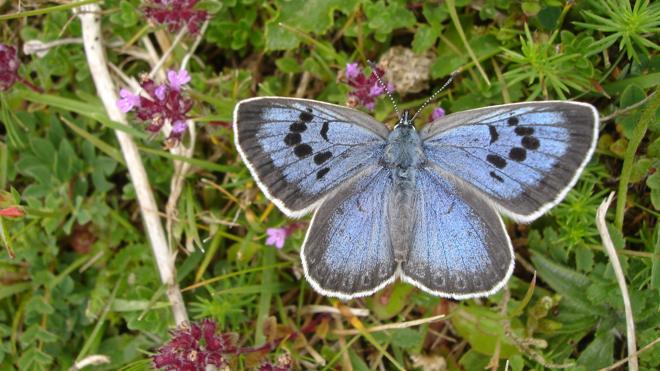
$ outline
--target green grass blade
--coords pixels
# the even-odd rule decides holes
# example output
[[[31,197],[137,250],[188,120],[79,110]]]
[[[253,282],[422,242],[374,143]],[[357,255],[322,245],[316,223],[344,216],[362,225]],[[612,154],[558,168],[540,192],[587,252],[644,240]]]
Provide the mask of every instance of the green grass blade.
[[[453,23],[457,30],[470,57],[482,76],[489,87],[491,84],[487,76],[474,52],[470,46],[468,42],[465,34],[460,22],[455,6],[455,0],[447,0],[447,8]]]
[[[656,89],[654,97],[649,101],[648,105],[644,110],[638,123],[635,127],[631,138],[626,148],[619,184],[617,196],[615,219],[615,226],[620,231],[622,230],[629,183],[632,173],[636,152],[647,131],[648,127],[655,118],[657,109],[660,107],[660,90]]]

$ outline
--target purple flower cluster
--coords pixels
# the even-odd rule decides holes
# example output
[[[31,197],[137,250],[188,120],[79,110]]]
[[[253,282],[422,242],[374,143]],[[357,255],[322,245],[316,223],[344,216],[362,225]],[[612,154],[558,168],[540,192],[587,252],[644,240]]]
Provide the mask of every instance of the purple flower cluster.
[[[192,33],[197,33],[200,29],[202,23],[209,17],[206,11],[193,9],[198,0],[148,0],[147,5],[142,10],[146,16],[156,23],[166,25],[171,33],[179,31],[182,27],[187,26],[188,31]]]
[[[395,85],[388,83],[386,89],[378,83],[378,79],[375,74],[382,77],[384,75],[384,71],[380,67],[376,67],[374,72],[367,77],[360,68],[357,63],[350,63],[346,65],[345,75],[347,82],[353,89],[349,94],[348,106],[353,106],[362,105],[371,111],[375,108],[375,98],[388,92],[392,92]]]
[[[18,76],[17,72],[19,67],[20,62],[15,47],[7,45],[0,44],[0,91],[6,91],[18,80]]]
[[[226,367],[228,363],[224,355],[236,352],[235,337],[230,333],[216,334],[217,325],[214,321],[206,319],[198,323],[193,323],[188,327],[172,331],[172,339],[165,345],[158,349],[158,353],[152,358],[154,367],[158,369],[170,370],[199,371],[206,370],[207,364],[219,368]]]
[[[159,132],[166,121],[171,122],[172,128],[168,140],[171,144],[175,144],[181,139],[187,128],[186,120],[190,118],[186,115],[192,107],[192,101],[186,98],[182,93],[182,86],[190,82],[190,76],[186,70],[175,71],[171,70],[167,72],[168,82],[161,84],[157,84],[150,78],[142,77],[140,85],[146,96],[136,95],[126,88],[119,91],[120,98],[117,102],[117,106],[123,112],[135,111],[137,116],[140,120],[149,122],[146,130],[153,133]]]
[[[274,246],[279,249],[282,248],[287,238],[297,230],[304,227],[304,223],[293,223],[281,228],[268,228],[266,232],[267,236],[266,245]]]

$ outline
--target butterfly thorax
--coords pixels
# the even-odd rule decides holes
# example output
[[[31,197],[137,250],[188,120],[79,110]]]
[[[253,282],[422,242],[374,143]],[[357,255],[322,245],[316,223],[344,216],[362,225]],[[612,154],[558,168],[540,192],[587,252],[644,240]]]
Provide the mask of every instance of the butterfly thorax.
[[[388,137],[383,157],[383,164],[386,168],[391,170],[393,184],[392,191],[392,196],[388,198],[388,214],[395,223],[390,223],[390,233],[394,250],[394,259],[401,264],[406,258],[411,241],[414,217],[413,213],[416,196],[415,191],[415,177],[419,168],[423,166],[426,161],[420,136],[412,125],[406,124],[398,124]]]
[[[398,124],[388,136],[383,158],[384,167],[393,169],[396,176],[406,180],[411,176],[415,169],[420,167],[426,161],[422,145],[421,139],[414,126],[407,124]]]

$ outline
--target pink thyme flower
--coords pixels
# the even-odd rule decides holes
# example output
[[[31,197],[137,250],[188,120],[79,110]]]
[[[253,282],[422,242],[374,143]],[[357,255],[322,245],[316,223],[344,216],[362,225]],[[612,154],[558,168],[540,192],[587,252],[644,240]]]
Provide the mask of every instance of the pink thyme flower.
[[[134,94],[128,89],[122,88],[119,93],[120,98],[117,102],[117,106],[122,112],[126,113],[130,111],[135,107],[139,107],[140,103],[140,97]]]
[[[441,107],[436,107],[432,112],[431,117],[431,121],[433,121],[437,120],[442,117],[446,114],[444,109]]]
[[[188,113],[192,107],[192,102],[183,95],[181,87],[191,80],[186,70],[177,72],[170,70],[168,74],[168,83],[158,84],[150,78],[142,76],[140,84],[145,96],[138,96],[125,89],[120,90],[120,99],[117,103],[119,108],[124,112],[134,111],[140,120],[147,122],[146,130],[153,133],[158,133],[166,122],[172,123],[172,129],[167,139],[169,145],[175,145],[185,135],[186,122],[189,118]]]
[[[370,74],[369,77],[365,76],[364,72],[359,68],[357,63],[350,63],[346,65],[346,72],[345,72],[347,83],[354,89],[349,94],[348,106],[362,105],[371,111],[375,108],[375,99],[379,96],[394,90],[394,85],[388,83],[385,88],[380,85],[377,78],[374,73]],[[383,78],[384,72],[380,67],[376,67],[374,72]]]
[[[283,247],[285,242],[288,237],[292,235],[295,231],[304,227],[304,223],[293,223],[281,228],[268,228],[266,232],[267,236],[266,245],[274,246],[279,249]]]
[[[176,134],[174,135],[183,135],[183,134],[187,128],[187,125],[185,121],[176,121],[172,126],[172,132]]]
[[[171,331],[172,337],[170,341],[157,350],[157,354],[152,357],[153,365],[156,369],[172,370],[206,370],[208,365],[219,368],[227,367],[227,356],[236,352],[237,349],[235,345],[236,337],[232,334],[226,333],[216,334],[217,325],[213,320],[205,319],[198,323],[193,323],[186,327]]]
[[[286,228],[268,228],[266,232],[268,236],[266,241],[266,245],[274,246],[279,249],[282,248],[287,237]]]
[[[164,85],[160,85],[154,90],[154,94],[158,100],[162,101],[165,99],[165,95],[167,91],[167,87]]]
[[[185,69],[182,69],[178,72],[172,70],[168,71],[167,76],[171,87],[176,90],[180,90],[181,86],[186,84],[191,81],[191,77]]]
[[[209,17],[206,11],[194,9],[199,0],[149,0],[142,9],[145,15],[156,23],[167,26],[170,32],[178,32],[182,27],[187,26],[188,31],[194,34],[198,32],[202,23]]]
[[[357,77],[361,72],[359,68],[358,63],[350,63],[346,65],[346,69],[345,72],[347,80],[351,80],[357,78]]]

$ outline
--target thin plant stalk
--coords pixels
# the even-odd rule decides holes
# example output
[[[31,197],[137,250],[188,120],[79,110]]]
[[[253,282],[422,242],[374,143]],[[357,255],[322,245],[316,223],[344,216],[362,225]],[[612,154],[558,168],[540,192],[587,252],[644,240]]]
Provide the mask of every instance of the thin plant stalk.
[[[635,327],[630,300],[624,274],[613,243],[609,233],[605,219],[607,211],[611,203],[615,193],[613,191],[606,200],[604,200],[597,210],[596,219],[596,224],[606,252],[611,262],[621,293],[624,305],[626,324],[626,337],[628,354],[630,355],[629,362],[629,370],[636,371],[639,369],[638,364]]]
[[[128,168],[131,180],[135,189],[142,217],[159,272],[161,280],[165,286],[176,324],[180,325],[188,321],[188,317],[183,299],[176,280],[175,260],[174,255],[169,248],[161,222],[156,202],[136,144],[129,135],[117,129],[115,132]],[[81,21],[84,46],[87,60],[97,91],[110,118],[115,121],[127,125],[126,117],[117,106],[116,88],[110,76],[104,49],[101,28],[100,7],[96,4],[91,4],[80,8],[78,15]]]

